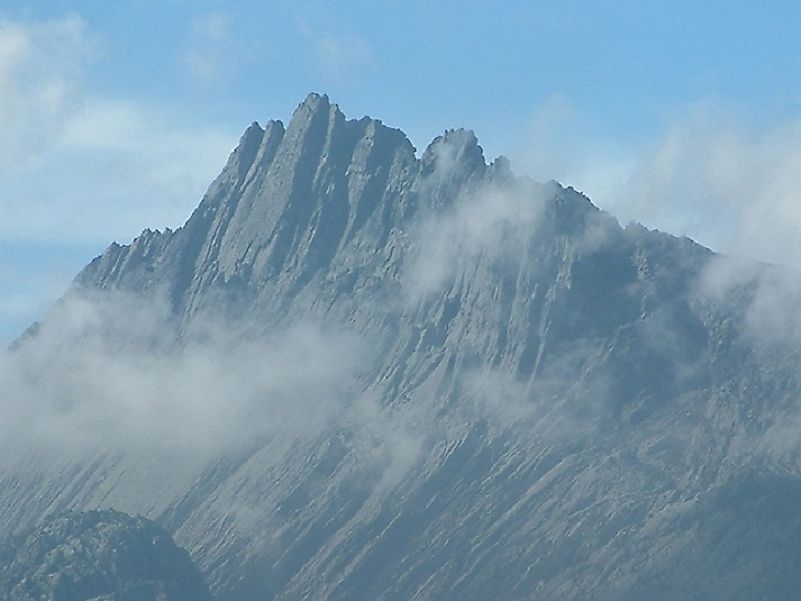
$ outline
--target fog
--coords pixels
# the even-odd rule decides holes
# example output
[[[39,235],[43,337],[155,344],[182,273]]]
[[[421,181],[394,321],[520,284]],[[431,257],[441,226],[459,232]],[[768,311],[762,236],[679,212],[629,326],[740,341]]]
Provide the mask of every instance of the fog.
[[[359,340],[346,332],[306,323],[257,338],[250,336],[246,324],[221,324],[209,319],[202,324],[203,335],[178,342],[166,303],[120,294],[69,294],[47,318],[44,325],[15,350],[4,353],[0,365],[3,393],[0,397],[0,440],[8,458],[17,452],[90,453],[131,450],[165,451],[215,456],[253,444],[279,429],[320,429],[326,420],[354,397],[356,370],[365,357]]]
[[[497,183],[468,188],[448,207],[424,217],[412,233],[411,247],[413,251],[403,275],[404,290],[412,300],[435,297],[443,292],[443,288],[451,283],[455,274],[492,262],[509,270],[526,250],[530,241],[536,234],[548,195],[535,182]]]

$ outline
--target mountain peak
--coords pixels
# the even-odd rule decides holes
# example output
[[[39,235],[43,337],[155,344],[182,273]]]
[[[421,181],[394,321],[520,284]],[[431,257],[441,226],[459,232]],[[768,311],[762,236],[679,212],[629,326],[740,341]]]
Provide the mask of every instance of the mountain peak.
[[[458,128],[446,130],[443,134],[435,137],[423,153],[423,162],[450,160],[466,160],[472,163],[486,165],[483,150],[479,144],[475,132],[471,129]]]
[[[348,121],[324,95],[312,94],[298,107],[285,133],[281,122],[253,125],[186,225],[168,236],[145,232],[133,245],[113,247],[83,271],[76,282],[89,292],[113,289],[92,319],[77,320],[67,303],[21,343],[8,371],[11,392],[36,380],[47,390],[29,397],[46,412],[31,433],[55,452],[64,440],[97,441],[73,468],[68,458],[39,467],[23,441],[20,469],[0,476],[0,537],[57,509],[114,506],[156,517],[196,559],[217,598],[232,601],[279,600],[528,599],[669,601],[691,599],[798,600],[801,482],[796,445],[774,442],[795,439],[800,385],[794,351],[752,337],[755,290],[710,296],[698,286],[713,266],[710,252],[665,235],[625,229],[573,188],[514,177],[502,156],[488,166],[474,131],[462,129],[444,131],[419,158],[403,134],[368,118]],[[60,540],[104,541],[109,538],[83,522]],[[20,584],[38,563],[0,558],[0,565],[20,565]],[[34,536],[23,548],[48,551],[50,543]],[[31,417],[27,404],[5,432]],[[169,440],[152,456],[152,442],[163,434]],[[90,323],[85,337],[73,322]],[[128,564],[109,556],[111,567]]]
[[[326,115],[332,117],[338,114],[343,116],[336,104],[332,105],[327,95],[311,92],[298,106],[294,112],[292,117],[291,122],[299,121],[304,122],[311,120],[318,115]]]
[[[264,130],[257,121],[253,121],[248,127],[243,134],[243,138],[250,135],[262,135],[264,132]]]
[[[299,106],[301,107],[305,106],[312,107],[321,106],[330,107],[330,100],[327,94],[324,93],[322,94],[315,92],[310,92],[302,102]]]

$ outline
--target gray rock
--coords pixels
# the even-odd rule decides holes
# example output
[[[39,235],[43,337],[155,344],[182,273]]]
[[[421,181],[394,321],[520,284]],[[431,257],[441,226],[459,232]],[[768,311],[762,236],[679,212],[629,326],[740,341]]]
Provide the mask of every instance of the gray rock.
[[[140,298],[167,297],[170,337],[178,346],[200,338],[209,319],[247,326],[248,336],[268,335],[298,322],[334,325],[369,343],[370,352],[361,358],[352,403],[321,426],[299,436],[273,435],[199,465],[152,463],[135,454],[103,454],[86,463],[0,474],[0,531],[65,508],[117,507],[146,514],[169,530],[194,558],[220,600],[408,600],[412,599],[793,600],[798,597],[801,520],[794,509],[801,500],[797,456],[771,444],[777,426],[798,414],[798,345],[756,338],[750,330],[761,282],[780,271],[756,264],[718,294],[707,289],[709,276],[723,259],[693,242],[632,225],[623,227],[574,189],[515,177],[503,157],[488,165],[473,133],[457,129],[437,138],[419,157],[404,134],[373,119],[349,120],[324,96],[310,95],[285,127],[279,122],[250,126],[187,224],[175,231],[145,232],[128,246],[113,245],[79,274],[69,295],[121,292]],[[357,409],[366,402],[376,409],[371,422],[359,422]]]
[[[10,601],[90,601],[210,601],[211,597],[201,575],[185,551],[176,546],[167,532],[143,518],[135,518],[119,512],[108,510],[63,514],[5,543],[0,549],[0,592],[2,599]]]

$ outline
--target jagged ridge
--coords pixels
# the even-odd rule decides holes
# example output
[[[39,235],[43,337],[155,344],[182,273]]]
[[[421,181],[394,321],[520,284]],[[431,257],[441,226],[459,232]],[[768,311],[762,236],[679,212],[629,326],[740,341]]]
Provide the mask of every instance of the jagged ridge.
[[[77,466],[40,492],[22,475],[8,475],[4,482],[35,503],[9,503],[6,515],[19,522],[70,504],[86,507],[114,505],[145,512],[169,528],[204,570],[215,593],[225,599],[607,599],[794,599],[796,538],[772,547],[773,532],[798,532],[801,523],[786,503],[798,494],[796,471],[741,452],[767,431],[778,407],[791,406],[800,388],[792,360],[766,367],[768,354],[743,335],[750,287],[723,301],[703,295],[698,282],[715,255],[690,241],[618,223],[573,189],[515,178],[503,159],[488,165],[472,131],[454,130],[434,140],[419,158],[403,134],[369,118],[350,122],[323,96],[311,95],[296,111],[286,131],[280,122],[251,126],[187,224],[174,232],[145,232],[129,246],[113,246],[78,275],[75,289],[122,290],[145,297],[166,292],[183,339],[208,317],[242,320],[263,334],[290,323],[337,323],[370,342],[371,352],[359,371],[358,401],[368,398],[384,410],[394,432],[411,423],[418,449],[404,470],[369,460],[351,422],[343,419],[297,441],[265,440],[244,453],[185,470],[159,465],[165,486],[154,500],[138,477],[138,457],[102,457],[90,468]]]

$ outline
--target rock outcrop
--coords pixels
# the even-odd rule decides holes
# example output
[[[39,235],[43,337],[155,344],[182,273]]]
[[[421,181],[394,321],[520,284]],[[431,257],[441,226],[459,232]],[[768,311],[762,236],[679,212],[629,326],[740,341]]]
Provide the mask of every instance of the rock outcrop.
[[[106,510],[63,514],[0,545],[0,598],[7,601],[212,601],[201,575],[185,551],[176,546],[167,532],[145,519],[132,517],[116,511]]]

